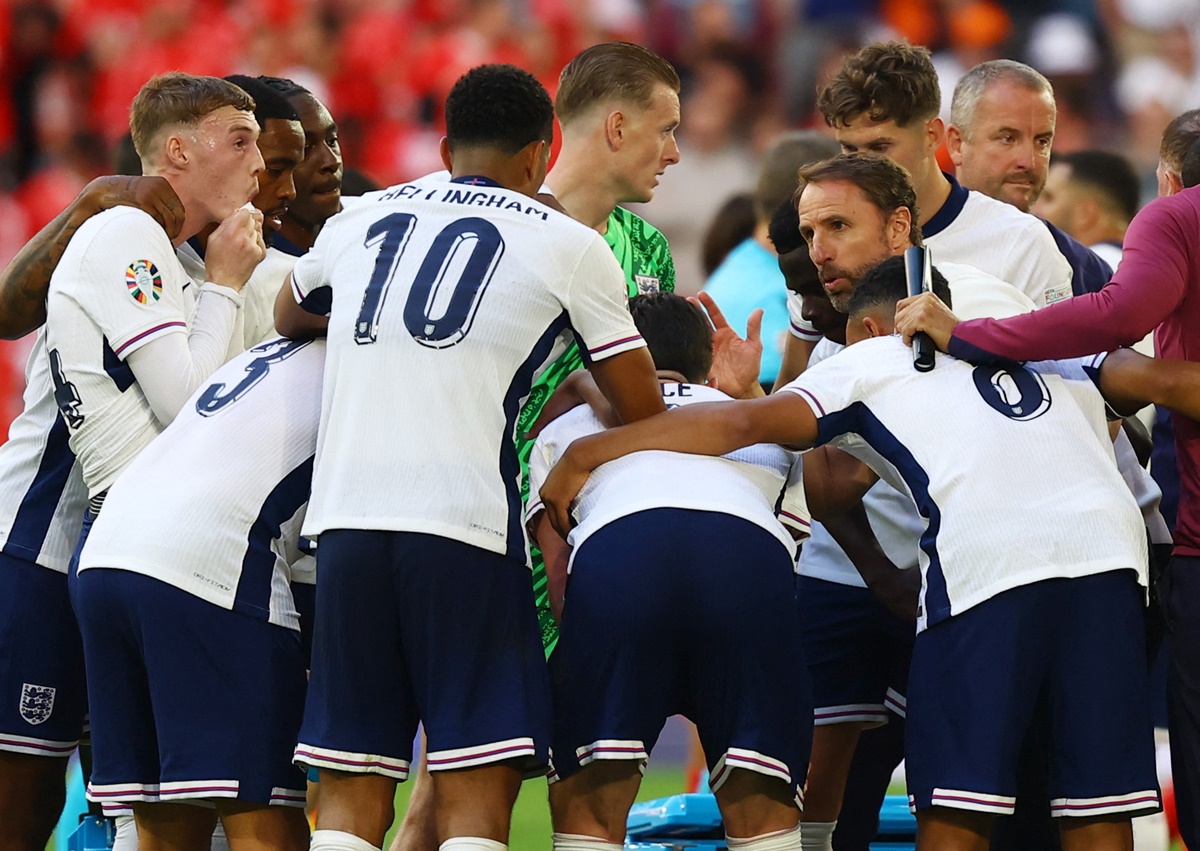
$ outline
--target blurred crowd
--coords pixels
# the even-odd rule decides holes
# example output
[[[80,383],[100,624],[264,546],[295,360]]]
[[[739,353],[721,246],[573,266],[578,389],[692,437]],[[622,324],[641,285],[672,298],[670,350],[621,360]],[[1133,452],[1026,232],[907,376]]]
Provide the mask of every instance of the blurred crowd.
[[[898,36],[933,49],[945,89],[944,110],[958,75],[980,61],[1004,56],[1028,62],[1053,80],[1058,104],[1056,153],[1091,147],[1118,150],[1130,157],[1151,186],[1158,141],[1169,118],[1200,103],[1200,0],[169,0],[6,0],[0,11],[0,263],[4,263],[92,177],[110,171],[112,147],[126,130],[129,103],[141,84],[156,72],[172,69],[220,75],[236,72],[288,76],[309,87],[330,106],[339,123],[346,162],[383,186],[439,168],[440,106],[451,83],[467,68],[485,62],[510,61],[534,72],[552,91],[563,63],[586,44],[613,39],[638,40],[675,62],[683,78],[682,162],[665,173],[655,202],[641,213],[667,233],[675,253],[681,291],[696,291],[704,280],[702,243],[705,230],[722,204],[754,184],[757,157],[781,128],[821,126],[813,107],[817,85],[846,52],[869,40]]]

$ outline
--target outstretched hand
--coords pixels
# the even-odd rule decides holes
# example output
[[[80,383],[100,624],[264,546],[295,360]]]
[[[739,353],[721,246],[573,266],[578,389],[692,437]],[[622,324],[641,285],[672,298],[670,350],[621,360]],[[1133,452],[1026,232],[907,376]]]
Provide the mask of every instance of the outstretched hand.
[[[717,388],[735,398],[747,398],[763,394],[758,379],[760,372],[763,346],[761,341],[762,309],[755,309],[748,318],[745,338],[741,337],[730,325],[712,296],[704,291],[688,299],[701,307],[707,314],[713,326],[713,364],[711,370]]]
[[[923,332],[928,335],[939,350],[946,352],[953,332],[960,320],[951,311],[936,295],[930,292],[926,292],[900,300],[897,304],[895,316],[895,332],[902,335],[905,344],[911,345],[914,333]]]

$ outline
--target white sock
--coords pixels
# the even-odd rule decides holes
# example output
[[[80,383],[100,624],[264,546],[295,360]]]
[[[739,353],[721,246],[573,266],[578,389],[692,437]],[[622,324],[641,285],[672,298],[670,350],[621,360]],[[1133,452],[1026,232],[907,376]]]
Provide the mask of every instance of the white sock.
[[[832,836],[837,824],[837,820],[830,822],[801,822],[801,847],[806,851],[832,851]]]
[[[315,830],[312,835],[310,846],[310,851],[382,851],[366,840],[348,832],[332,830]]]
[[[553,851],[622,851],[623,847],[622,843],[612,843],[600,838],[583,835],[558,833],[552,833]]]
[[[439,851],[508,851],[508,845],[497,841],[478,837],[456,837],[447,840],[439,846]]]
[[[727,844],[730,851],[800,851],[806,847],[803,843],[800,824],[793,828],[769,833],[747,838],[735,838],[727,836]]]
[[[138,840],[135,821],[133,816],[120,816],[115,819],[116,827],[114,842],[111,851],[137,851],[138,845]]]

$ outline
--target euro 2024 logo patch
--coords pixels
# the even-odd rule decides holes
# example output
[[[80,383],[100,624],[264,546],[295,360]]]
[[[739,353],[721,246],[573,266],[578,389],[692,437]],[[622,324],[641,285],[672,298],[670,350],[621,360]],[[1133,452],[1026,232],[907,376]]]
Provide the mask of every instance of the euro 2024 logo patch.
[[[21,717],[31,725],[38,725],[49,719],[52,713],[56,694],[56,688],[47,686],[24,683],[22,689],[19,709]]]
[[[155,264],[148,260],[137,260],[130,264],[126,271],[125,278],[127,287],[131,296],[141,305],[160,300],[162,291],[162,278]]]

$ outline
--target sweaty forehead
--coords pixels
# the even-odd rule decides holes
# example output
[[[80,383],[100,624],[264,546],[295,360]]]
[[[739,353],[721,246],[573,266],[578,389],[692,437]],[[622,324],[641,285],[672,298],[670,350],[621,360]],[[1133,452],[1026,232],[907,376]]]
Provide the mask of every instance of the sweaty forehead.
[[[225,132],[237,132],[243,130],[257,130],[258,126],[253,113],[230,106],[222,106],[204,116],[198,123],[203,130]]]

